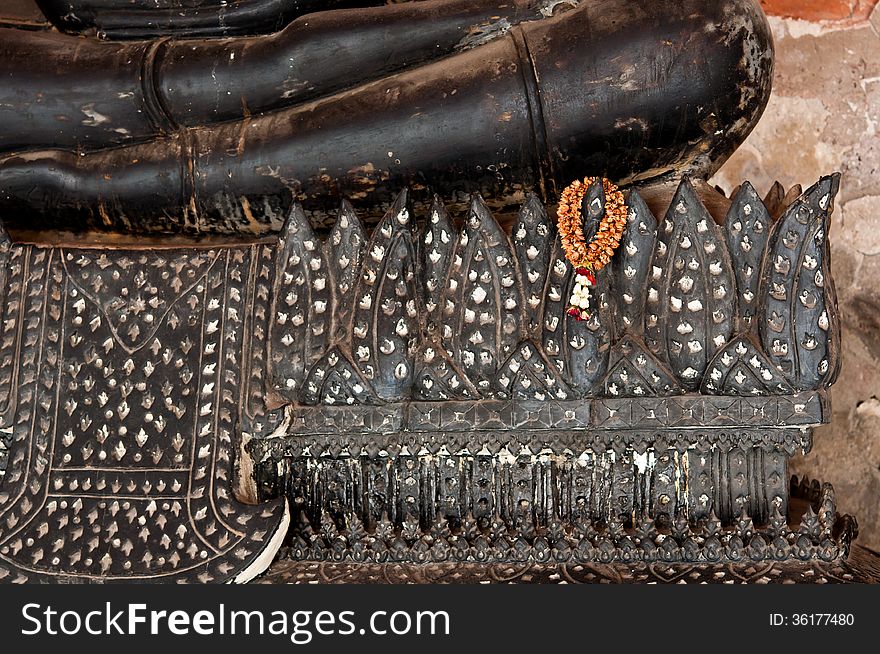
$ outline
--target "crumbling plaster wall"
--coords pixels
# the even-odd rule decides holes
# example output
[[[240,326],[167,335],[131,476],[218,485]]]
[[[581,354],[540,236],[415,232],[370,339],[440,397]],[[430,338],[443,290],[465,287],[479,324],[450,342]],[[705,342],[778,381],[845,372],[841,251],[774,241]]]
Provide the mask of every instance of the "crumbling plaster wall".
[[[834,277],[838,291],[843,340],[841,376],[832,390],[833,423],[816,430],[813,451],[794,460],[791,472],[834,484],[841,510],[856,516],[860,525],[859,543],[880,551],[880,132],[880,6],[876,2],[765,0],[776,42],[776,64],[773,94],[762,120],[741,148],[712,180],[728,192],[742,180],[750,180],[762,194],[777,179],[787,188],[795,184],[810,185],[824,174],[841,170],[843,177],[830,232]],[[810,20],[778,16],[802,16]]]

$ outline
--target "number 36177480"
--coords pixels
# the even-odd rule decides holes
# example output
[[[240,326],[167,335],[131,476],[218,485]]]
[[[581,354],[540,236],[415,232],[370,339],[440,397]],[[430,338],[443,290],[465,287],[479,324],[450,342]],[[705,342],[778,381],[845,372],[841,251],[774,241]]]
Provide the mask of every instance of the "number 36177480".
[[[796,627],[807,626],[821,627],[824,626],[850,626],[854,625],[854,614],[850,613],[793,613],[788,615],[779,613],[770,613],[770,626],[792,626]]]

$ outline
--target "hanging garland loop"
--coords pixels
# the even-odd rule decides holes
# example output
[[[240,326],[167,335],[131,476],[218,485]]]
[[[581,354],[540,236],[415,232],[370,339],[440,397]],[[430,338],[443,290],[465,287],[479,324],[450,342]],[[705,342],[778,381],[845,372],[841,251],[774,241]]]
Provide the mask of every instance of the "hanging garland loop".
[[[586,241],[582,208],[584,198],[590,187],[598,178],[586,177],[582,180],[576,180],[563,190],[557,211],[558,225],[562,246],[568,260],[575,268],[575,284],[569,305],[568,314],[579,320],[589,319],[589,288],[596,285],[595,274],[609,263],[620,242],[627,220],[627,211],[623,194],[616,185],[606,178],[602,179],[605,202],[603,215],[594,237]]]

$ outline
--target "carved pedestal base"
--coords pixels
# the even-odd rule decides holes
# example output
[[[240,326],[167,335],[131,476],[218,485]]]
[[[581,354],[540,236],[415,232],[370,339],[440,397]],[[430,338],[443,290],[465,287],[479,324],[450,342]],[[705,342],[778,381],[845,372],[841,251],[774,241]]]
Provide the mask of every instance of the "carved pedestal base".
[[[431,563],[427,564],[306,562],[279,560],[256,583],[350,584],[355,583],[408,584],[497,584],[518,583],[564,584],[579,583],[720,584],[793,584],[880,583],[880,555],[855,545],[848,559],[831,562],[767,561],[762,562],[679,564],[655,563],[496,563],[490,564],[468,563]]]
[[[664,513],[657,521],[645,514],[627,524],[615,513],[606,523],[585,513],[571,519],[550,518],[538,525],[527,510],[502,519],[498,513],[477,520],[471,512],[457,520],[438,513],[429,527],[423,528],[416,517],[407,517],[398,528],[385,514],[375,525],[365,525],[354,512],[347,515],[341,528],[327,510],[314,523],[303,513],[292,531],[292,540],[286,554],[290,559],[314,561],[433,564],[452,562],[520,562],[580,564],[597,562],[609,564],[698,563],[705,564],[779,561],[844,562],[858,528],[850,516],[838,516],[831,485],[799,484],[793,479],[792,495],[805,510],[800,520],[792,521],[775,507],[767,523],[757,527],[745,505],[735,522],[726,526],[712,512],[693,527],[682,510],[674,520]]]
[[[452,402],[441,403],[417,402],[370,407],[297,407],[285,412],[286,436],[251,440],[248,449],[258,464],[256,474],[263,495],[286,494],[294,511],[303,510],[311,522],[321,522],[323,512],[339,524],[353,517],[370,526],[384,520],[397,527],[408,521],[428,528],[440,513],[457,527],[469,516],[484,523],[501,520],[512,526],[524,520],[546,528],[555,521],[600,520],[631,524],[643,517],[672,520],[681,515],[693,523],[714,514],[727,526],[745,513],[764,525],[775,511],[788,514],[787,460],[797,450],[809,450],[811,431],[804,426],[823,422],[828,411],[824,390],[777,397],[721,397],[688,395],[663,398]]]

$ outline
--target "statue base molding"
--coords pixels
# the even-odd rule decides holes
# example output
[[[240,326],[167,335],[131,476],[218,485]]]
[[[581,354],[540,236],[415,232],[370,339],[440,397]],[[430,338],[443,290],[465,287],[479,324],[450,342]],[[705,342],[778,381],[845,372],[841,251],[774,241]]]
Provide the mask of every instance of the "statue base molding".
[[[777,561],[726,563],[558,563],[515,562],[511,563],[378,563],[326,562],[278,560],[256,584],[477,584],[571,584],[575,583],[654,584],[823,584],[880,583],[880,555],[856,544],[847,559],[830,562]]]
[[[369,529],[352,513],[341,530],[326,510],[314,524],[304,514],[294,528],[286,556],[294,560],[315,561],[429,564],[453,562],[481,563],[496,562],[581,564],[590,563],[616,564],[693,563],[705,564],[786,561],[838,563],[845,562],[858,528],[853,517],[838,515],[831,486],[792,480],[793,504],[807,507],[799,522],[793,523],[775,507],[768,521],[758,528],[745,506],[735,523],[725,527],[713,512],[692,527],[683,510],[674,521],[664,514],[658,521],[646,516],[626,526],[616,513],[605,524],[585,514],[567,522],[551,516],[544,525],[535,525],[528,510],[505,519],[496,514],[477,521],[471,513],[460,520],[449,520],[439,512],[429,528],[422,528],[416,518],[408,518],[397,529],[386,515]]]

